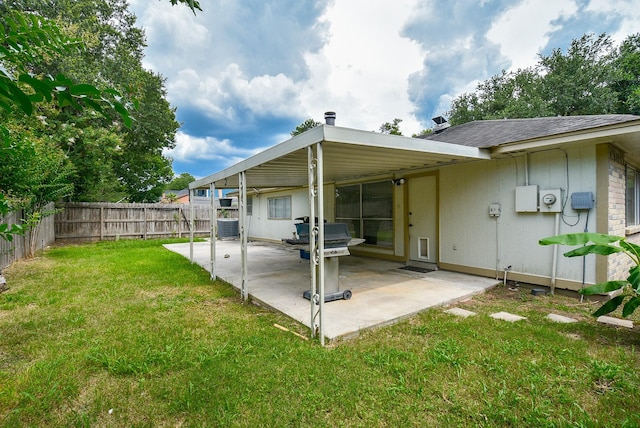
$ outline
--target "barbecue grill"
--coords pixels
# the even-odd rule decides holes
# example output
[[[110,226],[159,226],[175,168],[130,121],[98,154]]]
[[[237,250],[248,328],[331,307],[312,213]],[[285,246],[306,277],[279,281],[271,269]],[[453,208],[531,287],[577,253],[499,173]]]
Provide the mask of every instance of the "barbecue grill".
[[[325,281],[324,288],[325,292],[324,301],[328,302],[341,299],[348,300],[351,298],[352,294],[350,290],[339,291],[339,257],[350,255],[348,247],[363,243],[364,239],[352,238],[349,232],[347,224],[343,223],[324,223],[324,255],[325,259],[324,268],[324,275]],[[293,245],[300,250],[300,257],[304,259],[309,259],[309,248],[310,238],[309,224],[308,221],[295,224],[297,237],[292,239],[283,239],[283,242]],[[308,290],[303,293],[303,297],[309,300],[311,299],[311,291]],[[307,220],[309,219],[298,218],[302,220]]]

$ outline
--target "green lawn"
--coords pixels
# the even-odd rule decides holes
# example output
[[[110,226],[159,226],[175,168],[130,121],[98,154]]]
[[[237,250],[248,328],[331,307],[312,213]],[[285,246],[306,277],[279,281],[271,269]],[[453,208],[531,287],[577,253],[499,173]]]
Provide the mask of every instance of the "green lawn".
[[[52,248],[33,260],[18,262],[4,272],[10,289],[0,295],[0,423],[4,426],[172,426],[375,426],[396,427],[419,426],[640,426],[639,330],[617,329],[597,324],[588,314],[597,306],[561,296],[532,296],[526,291],[510,292],[502,287],[460,305],[479,314],[463,320],[435,309],[390,327],[368,332],[358,338],[324,348],[274,327],[276,323],[307,336],[307,329],[282,315],[240,301],[237,293],[227,284],[209,281],[209,274],[177,254],[164,250],[159,241],[121,241],[116,242]],[[514,324],[489,318],[490,313],[503,310],[529,317]],[[579,318],[581,322],[569,325],[552,323],[543,318],[550,311]]]

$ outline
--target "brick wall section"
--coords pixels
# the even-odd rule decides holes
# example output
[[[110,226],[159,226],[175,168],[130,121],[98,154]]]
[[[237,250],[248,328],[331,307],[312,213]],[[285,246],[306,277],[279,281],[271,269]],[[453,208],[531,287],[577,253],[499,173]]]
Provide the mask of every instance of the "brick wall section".
[[[608,234],[618,236],[625,236],[626,218],[626,180],[623,156],[619,150],[613,146],[609,146],[608,185],[608,198],[609,202],[608,211]],[[629,270],[633,265],[630,259],[625,254],[617,254],[607,257],[607,280],[618,280],[626,278]],[[640,234],[626,236],[627,241],[640,245]]]

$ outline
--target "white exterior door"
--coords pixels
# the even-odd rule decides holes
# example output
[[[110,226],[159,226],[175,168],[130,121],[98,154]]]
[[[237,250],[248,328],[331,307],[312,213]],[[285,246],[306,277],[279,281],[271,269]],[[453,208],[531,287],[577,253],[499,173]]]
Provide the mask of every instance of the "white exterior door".
[[[407,181],[408,185],[408,212],[409,246],[410,244],[409,256],[411,261],[433,263],[437,263],[437,250],[438,246],[437,237],[437,191],[436,176],[426,176],[424,177],[412,178]]]

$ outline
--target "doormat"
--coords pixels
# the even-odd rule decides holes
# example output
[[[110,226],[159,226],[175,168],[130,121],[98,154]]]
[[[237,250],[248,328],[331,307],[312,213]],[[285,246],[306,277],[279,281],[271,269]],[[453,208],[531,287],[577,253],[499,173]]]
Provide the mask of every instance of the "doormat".
[[[403,266],[405,267],[401,267],[398,269],[410,271],[414,272],[425,273],[433,272],[435,270],[421,267],[409,266]]]

